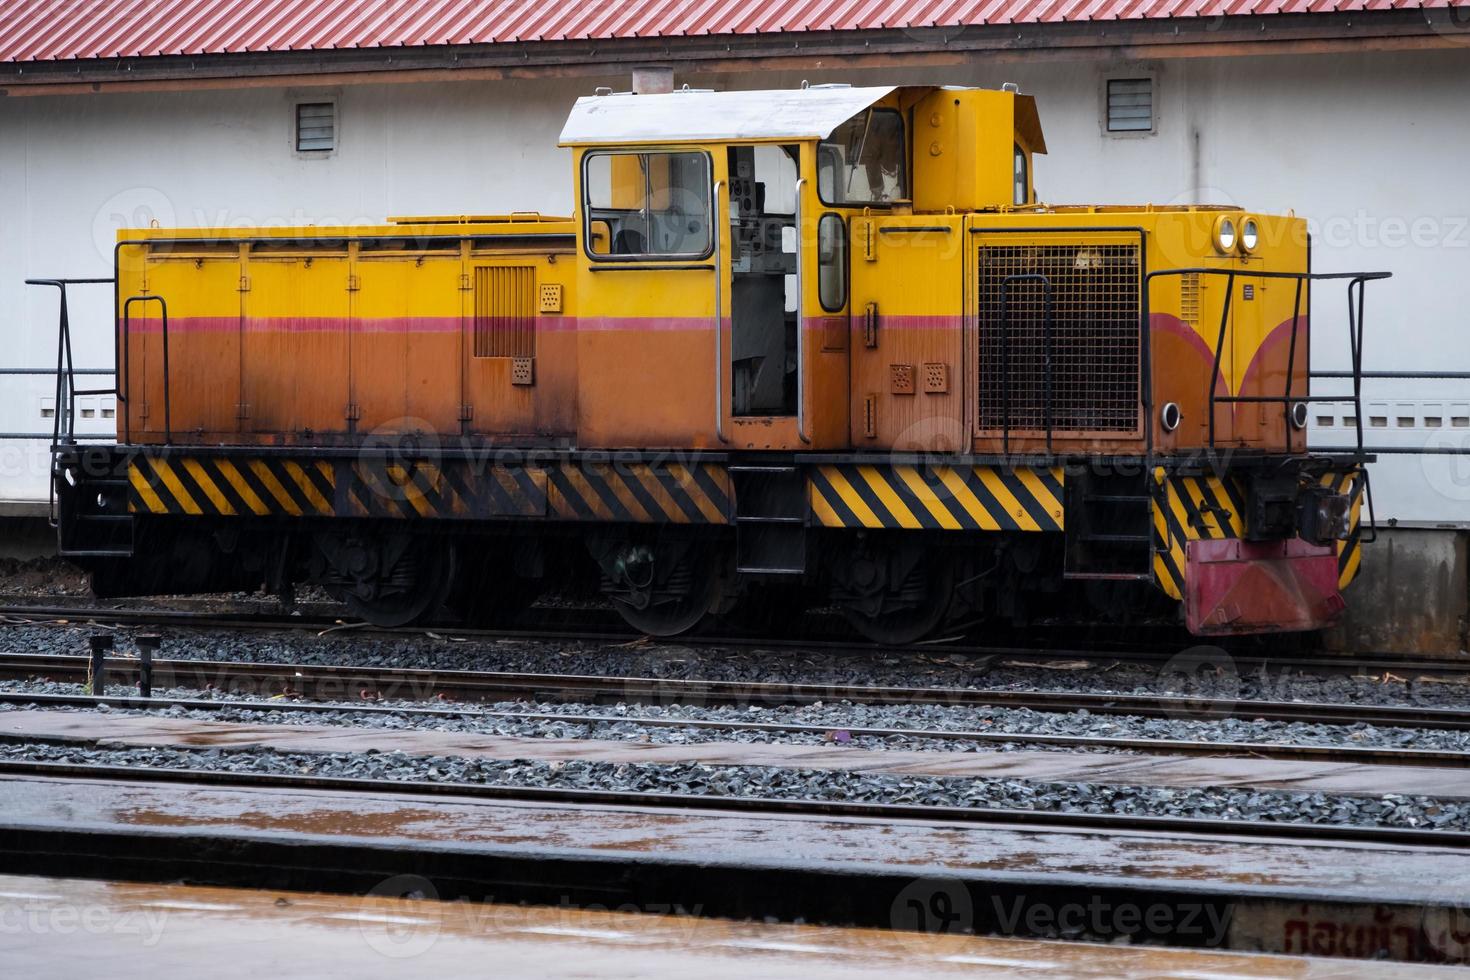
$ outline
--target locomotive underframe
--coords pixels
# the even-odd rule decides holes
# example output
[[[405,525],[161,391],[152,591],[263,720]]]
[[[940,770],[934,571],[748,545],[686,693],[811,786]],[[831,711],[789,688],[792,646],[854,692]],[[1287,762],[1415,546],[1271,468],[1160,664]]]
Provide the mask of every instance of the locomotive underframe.
[[[1286,592],[1302,591],[1296,564],[1331,553],[1334,581],[1299,601],[1317,604],[1300,614],[1301,628],[1319,628],[1341,608],[1338,593],[1357,574],[1364,479],[1356,456],[1245,454],[1174,457],[1016,457],[509,450],[415,453],[227,447],[105,446],[73,449],[58,456],[56,485],[62,551],[93,570],[96,591],[112,595],[266,588],[287,595],[297,583],[324,585],[366,618],[389,624],[413,622],[446,603],[466,619],[491,620],[522,608],[546,586],[599,588],[631,622],[650,633],[680,632],[711,611],[769,616],[804,601],[837,603],[868,636],[896,642],[931,631],[952,615],[1003,617],[1020,622],[1054,604],[1046,597],[1074,588],[1105,613],[1124,589],[1143,613],[1182,608],[1196,633],[1252,632],[1295,622],[1274,599],[1272,622],[1255,624],[1239,596],[1195,596],[1191,579],[1220,575],[1220,542],[1241,542],[1255,562],[1276,557]]]

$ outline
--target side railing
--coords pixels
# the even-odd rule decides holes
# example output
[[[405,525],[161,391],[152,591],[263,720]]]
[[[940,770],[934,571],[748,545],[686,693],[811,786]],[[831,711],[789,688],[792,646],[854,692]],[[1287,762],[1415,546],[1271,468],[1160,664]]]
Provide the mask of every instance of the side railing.
[[[111,372],[96,368],[78,368],[74,361],[67,287],[81,285],[116,285],[114,278],[90,278],[54,279],[26,279],[26,284],[56,288],[59,294],[58,339],[56,369],[34,369],[36,373],[54,373],[55,378],[53,418],[53,428],[50,434],[51,464],[48,482],[48,516],[53,527],[56,523],[55,498],[55,474],[58,455],[66,449],[78,445],[79,438],[75,430],[77,397],[113,395],[117,398],[119,411],[126,413],[125,397],[120,388],[116,346],[114,353],[114,367]],[[77,374],[106,374],[114,374],[114,383],[112,388],[77,388]],[[14,437],[26,438],[38,436],[44,438],[45,434],[15,433]]]
[[[1218,404],[1255,403],[1281,405],[1289,449],[1293,427],[1292,412],[1294,404],[1346,400],[1340,396],[1313,395],[1310,391],[1296,392],[1296,354],[1303,313],[1303,291],[1309,283],[1323,281],[1347,281],[1349,369],[1346,373],[1352,383],[1354,408],[1360,408],[1363,376],[1362,361],[1364,326],[1364,290],[1367,282],[1390,278],[1391,272],[1314,273],[1196,267],[1154,270],[1145,274],[1145,292],[1149,291],[1156,278],[1191,275],[1225,277],[1226,287],[1217,334],[1212,353],[1213,360],[1208,392],[1208,450],[1216,449],[1216,408]],[[1296,283],[1284,387],[1281,394],[1250,395],[1217,393],[1225,342],[1228,336],[1235,283],[1238,278],[1290,280]],[[1356,417],[1356,455],[1365,454],[1360,410]],[[1308,369],[1306,376],[1309,380],[1318,375]],[[1303,445],[1307,438],[1303,427]]]

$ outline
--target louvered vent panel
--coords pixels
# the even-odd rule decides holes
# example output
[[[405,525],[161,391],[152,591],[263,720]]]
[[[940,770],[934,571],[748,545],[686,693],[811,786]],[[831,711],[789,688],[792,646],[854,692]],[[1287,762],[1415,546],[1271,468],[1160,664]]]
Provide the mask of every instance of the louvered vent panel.
[[[335,103],[301,103],[296,106],[297,134],[296,147],[298,151],[305,152],[329,151],[335,149]]]
[[[1152,109],[1153,83],[1151,78],[1133,78],[1129,79],[1112,79],[1107,81],[1107,128],[1109,132],[1150,132],[1153,128],[1153,113]]]
[[[1002,282],[1015,275],[1043,275],[1051,285],[1053,303],[1051,420],[1054,431],[1117,432],[1137,430],[1140,410],[1139,257],[1137,245],[1072,244],[981,247],[979,267],[979,326],[978,417],[981,430],[1000,432],[1008,420],[1011,431],[1043,432],[1046,428],[1045,294],[1042,284],[1034,280],[1011,281],[1007,286],[1008,327],[1002,325],[1000,294]]]
[[[475,272],[474,354],[478,357],[535,357],[535,327],[537,302],[534,267],[497,267],[478,267]]]
[[[1191,326],[1198,327],[1200,311],[1200,275],[1196,273],[1187,273],[1180,276],[1180,319]]]

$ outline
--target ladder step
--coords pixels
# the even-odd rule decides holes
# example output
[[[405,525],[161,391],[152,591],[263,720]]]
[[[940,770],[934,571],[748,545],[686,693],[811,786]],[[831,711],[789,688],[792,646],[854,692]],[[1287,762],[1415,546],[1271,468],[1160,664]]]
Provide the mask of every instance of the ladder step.
[[[1147,503],[1152,499],[1146,495],[1122,495],[1100,494],[1085,494],[1083,500],[1088,503],[1100,502],[1113,503]]]
[[[1148,544],[1153,539],[1148,535],[1116,534],[1102,534],[1086,533],[1081,536],[1082,540],[1106,543],[1131,543]]]
[[[737,566],[737,572],[744,574],[789,575],[805,575],[805,568],[780,567]]]
[[[79,515],[74,518],[75,524],[115,524],[133,521],[133,515]]]
[[[777,465],[733,464],[726,467],[729,473],[778,473],[791,474],[796,472],[797,468],[792,465]]]
[[[737,515],[736,519],[737,523],[781,524],[792,525],[801,525],[805,523],[805,519],[800,517]]]

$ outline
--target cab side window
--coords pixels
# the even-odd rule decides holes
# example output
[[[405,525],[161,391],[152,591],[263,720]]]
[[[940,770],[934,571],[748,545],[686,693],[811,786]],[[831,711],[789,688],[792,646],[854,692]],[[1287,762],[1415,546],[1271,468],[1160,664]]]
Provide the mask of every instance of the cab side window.
[[[1029,179],[1027,158],[1025,152],[1019,144],[1014,144],[1014,205],[1023,205],[1029,202]]]
[[[845,220],[839,214],[827,213],[822,216],[818,224],[818,275],[819,299],[824,310],[830,312],[840,312],[847,302],[847,233]]]
[[[710,190],[711,184],[709,157],[701,152],[598,152],[585,155],[583,164],[584,226],[588,253],[594,258],[608,260],[662,257],[704,257],[711,252]]]

